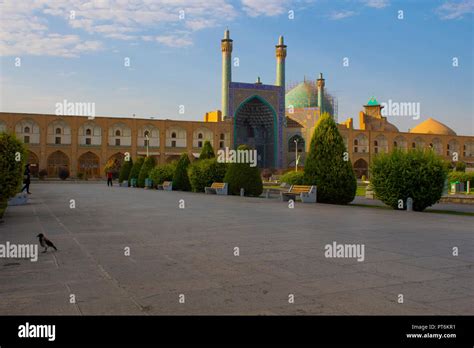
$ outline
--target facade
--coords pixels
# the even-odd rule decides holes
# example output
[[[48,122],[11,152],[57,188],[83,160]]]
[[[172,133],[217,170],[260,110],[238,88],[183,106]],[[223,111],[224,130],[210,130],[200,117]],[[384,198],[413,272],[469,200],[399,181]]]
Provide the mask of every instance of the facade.
[[[29,162],[34,176],[44,169],[50,177],[57,177],[60,168],[68,168],[71,176],[75,177],[81,173],[91,177],[103,177],[106,163],[113,161],[120,164],[127,152],[135,159],[140,156],[154,156],[160,165],[177,159],[183,151],[191,157],[198,157],[205,140],[209,140],[215,150],[246,144],[257,150],[257,162],[259,167],[285,169],[295,166],[297,157],[299,166],[303,166],[315,126],[322,112],[328,112],[337,120],[337,100],[325,91],[325,80],[321,72],[316,81],[305,80],[285,92],[285,64],[287,49],[282,36],[275,47],[276,65],[276,80],[274,85],[262,83],[258,77],[256,83],[232,82],[232,56],[233,42],[227,29],[221,42],[222,74],[221,110],[206,112],[203,122],[193,121],[158,120],[133,118],[70,116],[0,112],[0,131],[11,131],[29,147]],[[381,114],[382,107],[373,97],[359,114],[360,129],[354,129],[352,117],[338,125],[357,177],[368,176],[368,166],[374,155],[394,149],[431,148],[448,161],[461,160],[470,167],[474,167],[474,136],[459,136],[447,126],[431,118],[423,122],[408,132],[401,132]]]

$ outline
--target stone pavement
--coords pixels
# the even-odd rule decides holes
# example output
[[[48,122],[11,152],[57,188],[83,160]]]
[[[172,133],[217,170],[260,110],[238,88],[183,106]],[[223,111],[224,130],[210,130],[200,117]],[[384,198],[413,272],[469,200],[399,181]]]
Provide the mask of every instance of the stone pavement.
[[[0,243],[37,243],[36,235],[42,231],[58,246],[59,251],[40,254],[38,261],[11,259],[0,259],[0,315],[12,314],[296,314],[474,314],[474,256],[473,217],[442,214],[416,213],[362,207],[296,203],[295,209],[289,209],[287,204],[274,199],[231,197],[114,187],[109,189],[102,183],[78,184],[47,183],[33,186],[29,205],[7,208],[4,223],[0,224]],[[336,243],[365,244],[365,261],[359,262],[353,258],[324,258],[324,246]],[[452,256],[452,247],[459,247],[459,256]],[[185,209],[178,208],[180,198],[184,200]],[[397,303],[399,293],[403,295],[404,303]],[[126,247],[130,247],[130,256],[123,255]],[[289,303],[289,294],[294,294],[294,303]],[[76,303],[70,303],[71,294],[75,295]],[[71,199],[75,200],[75,209],[70,208]],[[181,293],[186,301],[179,302]],[[240,255],[234,256],[236,246]]]

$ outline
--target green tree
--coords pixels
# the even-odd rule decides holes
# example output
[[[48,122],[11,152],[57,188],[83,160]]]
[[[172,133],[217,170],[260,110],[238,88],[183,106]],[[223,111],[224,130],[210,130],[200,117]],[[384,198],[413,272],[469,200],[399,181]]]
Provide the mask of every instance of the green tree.
[[[176,168],[176,162],[166,164],[157,166],[151,170],[149,176],[153,181],[153,184],[156,188],[156,186],[161,184],[165,181],[171,181],[173,180],[173,176]]]
[[[144,157],[140,157],[136,160],[135,164],[134,162],[130,171],[129,180],[130,183],[132,179],[134,179],[138,180],[138,177],[142,166],[144,162]]]
[[[246,196],[260,196],[263,191],[263,184],[258,167],[252,167],[247,163],[230,163],[227,170],[223,182],[228,183],[229,187],[228,193],[232,195],[240,195],[240,189],[243,188]],[[250,150],[250,147],[246,145],[240,145],[237,150]]]
[[[144,187],[145,185],[145,179],[149,178],[149,174],[151,170],[155,167],[156,163],[156,161],[154,157],[150,156],[145,158],[144,162],[140,169],[137,186],[140,187]]]
[[[120,170],[119,177],[119,182],[121,183],[124,181],[128,181],[128,179],[130,175],[131,170],[133,166],[133,161],[131,157],[130,157],[129,161],[124,161]]]
[[[215,154],[211,143],[207,140],[205,141],[200,153],[199,160],[214,158],[215,156]]]
[[[173,176],[173,190],[190,191],[191,187],[187,171],[190,164],[189,156],[185,153],[183,153],[180,158],[176,165],[176,169]]]
[[[0,133],[0,205],[5,207],[8,199],[16,195],[19,191],[23,182],[26,157],[27,152],[25,146],[13,134],[7,133]],[[3,210],[0,206],[0,217],[3,215]]]
[[[322,203],[343,204],[349,203],[354,199],[357,187],[357,183],[351,163],[342,138],[338,130],[336,123],[328,113],[323,113],[320,118],[314,131],[311,141],[309,153],[306,159],[305,164],[303,180],[306,185],[317,185],[317,201]]]
[[[195,161],[189,166],[188,171],[188,175],[193,192],[204,192],[205,187],[210,187],[213,182],[223,182],[227,167],[225,163],[220,163],[214,158]]]
[[[381,201],[395,209],[406,209],[406,202],[409,197],[413,199],[413,209],[417,211],[422,211],[426,208],[438,202],[442,194],[448,170],[448,164],[440,157],[432,151],[425,151],[421,149],[416,149],[406,152],[395,148],[390,154],[379,154],[373,158],[370,168],[371,177],[371,181],[376,195]]]
[[[282,183],[286,183],[290,185],[303,185],[303,181],[304,173],[303,171],[297,171],[299,172],[294,171],[290,171],[281,176],[280,181]]]

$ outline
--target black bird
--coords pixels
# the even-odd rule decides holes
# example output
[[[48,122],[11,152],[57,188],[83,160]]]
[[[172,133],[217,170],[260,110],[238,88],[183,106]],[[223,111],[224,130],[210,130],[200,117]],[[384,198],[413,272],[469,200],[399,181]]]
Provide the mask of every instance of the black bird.
[[[45,236],[43,236],[45,235],[41,233],[36,236],[39,238],[40,245],[46,249],[42,252],[44,253],[47,251],[48,247],[50,247],[54,248],[55,251],[57,251],[57,249],[53,243]]]

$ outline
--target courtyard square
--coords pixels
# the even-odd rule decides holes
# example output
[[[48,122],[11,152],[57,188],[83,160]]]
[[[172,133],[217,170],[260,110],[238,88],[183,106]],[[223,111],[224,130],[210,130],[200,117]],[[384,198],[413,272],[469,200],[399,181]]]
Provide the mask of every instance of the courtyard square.
[[[61,314],[81,315],[116,314],[122,315],[199,314],[289,314],[306,315],[329,314],[431,315],[474,314],[474,265],[473,216],[409,212],[353,206],[296,203],[294,209],[276,199],[207,195],[199,193],[108,187],[103,183],[55,183],[33,184],[29,204],[9,207],[0,228],[0,243],[37,244],[36,234],[43,233],[55,243],[59,250],[40,253],[37,262],[23,259],[0,259],[0,314],[48,315]],[[335,243],[364,244],[365,256],[361,263],[355,258],[325,258],[325,245]],[[459,248],[459,256],[453,256],[453,247]],[[403,294],[403,303],[399,303],[399,294]]]

